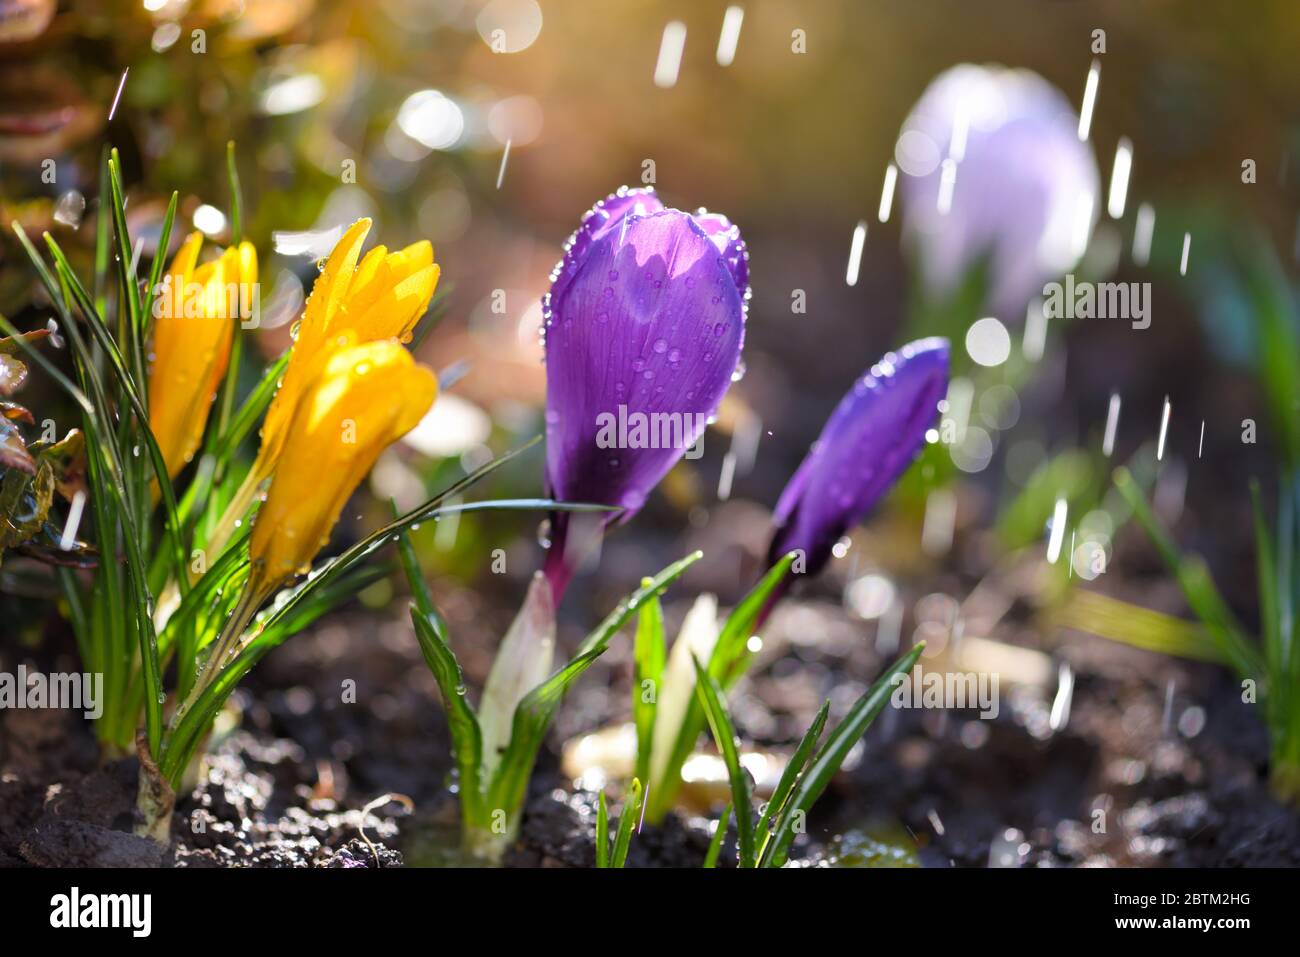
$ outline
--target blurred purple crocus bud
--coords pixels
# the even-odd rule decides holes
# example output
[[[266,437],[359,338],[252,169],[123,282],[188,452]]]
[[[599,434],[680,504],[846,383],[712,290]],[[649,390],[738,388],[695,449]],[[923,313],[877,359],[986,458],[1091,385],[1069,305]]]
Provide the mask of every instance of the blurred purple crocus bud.
[[[903,176],[900,184],[905,239],[920,261],[921,275],[928,288],[942,295],[953,291],[982,257],[990,257],[986,305],[1005,320],[1020,319],[1028,302],[1050,281],[1069,271],[1082,257],[1098,214],[1099,172],[1090,145],[1078,138],[1078,115],[1062,92],[1031,71],[963,64],[951,68],[932,81],[904,123],[894,153]]]
[[[663,207],[653,191],[623,188],[588,211],[552,276],[552,287],[543,308],[547,381],[547,486],[555,500],[616,506],[623,509],[598,524],[629,519],[672,466],[698,442],[732,380],[739,361],[749,292],[747,255],[738,229],[722,216],[703,211],[691,214]],[[552,545],[545,569],[557,603],[588,542],[568,541],[569,513],[553,515]]]
[[[775,530],[767,558],[770,566],[794,550],[801,554],[792,569],[810,575],[819,572],[831,554],[832,546],[882,498],[915,458],[948,387],[949,345],[946,339],[928,338],[911,343],[882,357],[842,398],[811,449],[783,491],[773,515]]]

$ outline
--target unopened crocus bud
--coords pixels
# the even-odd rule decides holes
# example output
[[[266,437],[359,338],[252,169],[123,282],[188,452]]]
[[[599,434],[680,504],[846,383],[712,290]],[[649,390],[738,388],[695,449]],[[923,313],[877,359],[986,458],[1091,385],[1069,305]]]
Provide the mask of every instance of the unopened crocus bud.
[[[212,402],[228,364],[233,339],[243,306],[251,300],[250,288],[257,283],[257,257],[253,246],[246,242],[226,250],[217,260],[196,266],[203,238],[199,232],[191,233],[176,254],[154,301],[153,341],[148,383],[150,427],[159,445],[169,476],[174,478],[192,458],[200,445]]]
[[[951,68],[932,81],[903,124],[895,154],[903,176],[899,185],[906,241],[917,258],[926,288],[943,295],[953,292],[975,264],[988,257],[987,305],[1005,320],[1020,319],[1030,298],[1041,293],[1043,285],[1070,270],[1082,255],[1099,210],[1099,173],[1091,147],[1078,138],[1078,115],[1067,98],[1043,78],[1029,71],[963,64]]]
[[[805,559],[799,566],[805,574],[816,574],[827,562],[833,545],[885,495],[920,450],[948,385],[949,347],[947,340],[934,338],[915,341],[880,359],[840,401],[813,446],[782,493],[773,516],[775,531],[769,550],[769,565],[795,550]]]
[[[416,425],[432,406],[437,390],[436,376],[428,369],[415,363],[408,351],[394,339],[356,344],[354,336],[344,335],[342,344],[330,347],[304,386],[287,429],[266,500],[257,514],[250,541],[254,593],[266,593],[294,575],[306,571],[315,555],[326,543],[344,505],[382,451]]]
[[[748,263],[739,230],[720,215],[665,209],[651,190],[622,189],[588,211],[555,272],[545,306],[547,481],[551,495],[559,501],[601,504],[622,508],[616,520],[624,522],[641,508],[650,490],[701,437],[736,372],[743,340],[748,292]],[[555,515],[554,544],[545,569],[558,601],[579,558],[566,545],[567,514]]]

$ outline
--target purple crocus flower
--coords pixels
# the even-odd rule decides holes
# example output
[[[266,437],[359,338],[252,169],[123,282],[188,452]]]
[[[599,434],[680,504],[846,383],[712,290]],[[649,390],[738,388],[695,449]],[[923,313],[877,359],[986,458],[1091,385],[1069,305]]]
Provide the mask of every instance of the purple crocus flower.
[[[769,565],[795,550],[803,554],[803,573],[817,574],[829,558],[832,546],[879,501],[910,464],[923,443],[948,384],[949,344],[944,338],[924,338],[883,356],[840,401],[815,443],[783,491],[773,515],[775,531],[769,550]]]
[[[555,500],[621,506],[616,521],[626,521],[641,508],[650,490],[699,439],[733,378],[743,342],[748,293],[748,258],[737,228],[722,216],[701,211],[691,214],[664,207],[652,190],[623,188],[591,209],[569,241],[544,305],[547,382],[547,486]],[[567,513],[553,516],[553,543],[545,569],[558,602],[576,563],[575,548],[566,548]]]
[[[894,155],[904,176],[900,184],[905,238],[918,260],[926,286],[942,294],[951,292],[981,257],[990,256],[987,305],[1005,320],[1019,319],[1031,297],[1041,293],[1043,284],[1069,271],[1079,260],[1098,214],[1099,172],[1091,147],[1078,139],[1078,115],[1067,98],[1043,78],[1029,71],[961,64],[933,79],[902,127]]]

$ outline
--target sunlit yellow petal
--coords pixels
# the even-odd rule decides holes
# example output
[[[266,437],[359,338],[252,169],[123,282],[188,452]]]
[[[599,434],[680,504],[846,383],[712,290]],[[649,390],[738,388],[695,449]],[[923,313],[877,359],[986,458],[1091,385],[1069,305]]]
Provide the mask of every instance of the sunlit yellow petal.
[[[305,569],[326,541],[344,505],[383,449],[417,424],[431,406],[437,391],[436,377],[426,368],[417,365],[406,350],[393,339],[328,348],[328,354],[306,386],[295,410],[265,503],[258,513],[249,545],[260,587],[270,588]]]
[[[248,255],[232,248],[212,262],[193,268],[200,243],[195,234],[187,240],[168,271],[179,293],[168,300],[156,315],[153,327],[153,348],[148,387],[150,422],[170,477],[175,477],[193,457],[201,442],[213,398],[228,363],[239,300],[240,259]]]
[[[355,314],[349,320],[362,341],[382,337],[406,338],[427,309],[440,275],[440,267],[433,263],[385,290],[375,303],[359,315]]]
[[[325,341],[330,324],[352,282],[360,250],[371,225],[371,220],[363,218],[352,225],[339,240],[328,258],[309,295],[302,320],[298,324],[294,346],[284,378],[268,409],[262,431],[262,444],[253,470],[259,481],[267,476],[274,467],[284,443],[285,433],[306,382],[306,371]]]

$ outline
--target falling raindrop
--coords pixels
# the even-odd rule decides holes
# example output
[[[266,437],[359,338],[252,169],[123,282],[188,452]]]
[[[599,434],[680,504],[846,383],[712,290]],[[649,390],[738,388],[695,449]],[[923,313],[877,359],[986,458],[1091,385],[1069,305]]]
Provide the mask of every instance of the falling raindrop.
[[[56,203],[52,215],[54,220],[75,229],[79,228],[86,206],[85,198],[80,191],[73,189],[63,194]]]

